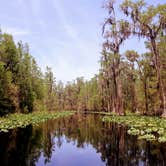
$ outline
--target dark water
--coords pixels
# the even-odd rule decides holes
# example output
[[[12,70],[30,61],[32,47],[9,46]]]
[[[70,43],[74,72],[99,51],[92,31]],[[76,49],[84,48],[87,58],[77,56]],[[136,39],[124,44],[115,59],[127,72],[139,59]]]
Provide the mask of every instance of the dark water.
[[[141,166],[145,165],[156,166],[166,166],[166,145],[162,144],[155,143],[151,143],[144,141],[138,141],[136,137],[130,136],[126,134],[126,128],[123,126],[119,126],[115,124],[101,122],[102,117],[98,115],[82,115],[78,114],[73,116],[43,123],[36,127],[29,126],[24,129],[19,129],[13,130],[8,133],[0,133],[0,166],[42,166],[46,165],[51,166],[101,166],[105,165],[116,166],[120,165],[124,166],[129,165],[137,165]]]

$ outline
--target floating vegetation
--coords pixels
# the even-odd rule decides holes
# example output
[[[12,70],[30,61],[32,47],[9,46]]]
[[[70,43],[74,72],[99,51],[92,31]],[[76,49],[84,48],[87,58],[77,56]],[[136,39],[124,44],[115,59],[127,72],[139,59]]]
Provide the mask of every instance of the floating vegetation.
[[[74,114],[74,112],[70,111],[64,111],[62,112],[55,112],[51,113],[45,112],[37,112],[26,114],[21,114],[19,113],[7,115],[7,116],[0,118],[0,132],[8,132],[9,129],[13,129],[18,127],[23,128],[30,124],[34,125],[38,125],[38,123],[43,122],[49,119],[56,119],[61,117],[68,116]]]
[[[152,134],[145,134],[137,137],[139,138],[137,139],[145,139],[149,141],[151,141],[156,140],[155,136]]]
[[[162,143],[166,142],[166,119],[159,118],[157,117],[139,116],[133,115],[123,116],[119,116],[113,115],[115,116],[105,116],[103,119],[103,121],[108,122],[114,122],[120,124],[124,124],[129,127],[127,133],[131,135],[137,135],[138,137],[138,139],[145,139],[149,141],[157,141]]]

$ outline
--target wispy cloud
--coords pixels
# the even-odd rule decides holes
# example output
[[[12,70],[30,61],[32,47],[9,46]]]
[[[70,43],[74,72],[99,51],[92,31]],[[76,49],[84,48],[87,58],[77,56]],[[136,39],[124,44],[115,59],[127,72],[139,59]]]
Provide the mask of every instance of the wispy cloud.
[[[91,78],[97,71],[98,67],[99,51],[98,43],[100,42],[97,38],[98,33],[96,29],[98,29],[98,24],[101,22],[100,17],[100,1],[104,0],[95,1],[83,0],[74,1],[64,0],[17,0],[9,2],[4,0],[0,8],[1,13],[0,18],[0,27],[3,32],[11,33],[14,37],[15,41],[21,40],[29,43],[31,53],[35,58],[41,67],[44,72],[46,65],[50,66],[53,70],[57,79],[66,82],[75,79],[76,77],[83,76],[87,79]],[[85,15],[85,10],[87,12]]]
[[[17,0],[16,3],[20,5],[22,5],[24,2],[24,0]]]
[[[41,3],[43,2],[40,0],[30,0],[31,8],[34,16],[37,17],[40,15]]]
[[[30,34],[30,31],[26,29],[22,29],[14,27],[1,26],[1,27],[3,31],[3,32],[11,34],[16,37],[17,36],[25,36]]]
[[[72,38],[73,40],[77,40],[78,38],[78,34],[75,28],[71,25],[70,24],[67,19],[67,17],[63,8],[62,3],[58,0],[53,0],[53,5],[55,9],[55,11],[57,14],[61,23],[62,24],[64,29],[68,36]]]

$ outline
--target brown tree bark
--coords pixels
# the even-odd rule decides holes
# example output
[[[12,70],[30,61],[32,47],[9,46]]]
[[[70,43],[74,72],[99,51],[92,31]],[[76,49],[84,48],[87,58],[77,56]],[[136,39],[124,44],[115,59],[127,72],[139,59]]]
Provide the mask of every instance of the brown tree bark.
[[[161,75],[161,65],[159,53],[157,49],[157,47],[155,39],[152,36],[151,41],[152,49],[154,57],[154,62],[157,76],[159,91],[161,103],[161,106],[163,110],[162,112],[163,112],[161,116],[166,118],[166,95],[164,89],[164,87]]]
[[[148,98],[147,87],[147,83],[145,79],[144,84],[144,88],[145,102],[145,113],[147,114],[149,111],[148,102]]]

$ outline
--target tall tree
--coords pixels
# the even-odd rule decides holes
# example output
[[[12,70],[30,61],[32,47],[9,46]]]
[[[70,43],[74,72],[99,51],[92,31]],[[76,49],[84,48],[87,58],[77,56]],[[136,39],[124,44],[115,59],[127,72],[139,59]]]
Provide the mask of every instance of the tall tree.
[[[112,76],[114,85],[114,94],[112,104],[113,102],[112,111],[117,113],[122,116],[124,114],[123,103],[122,87],[121,78],[121,60],[120,47],[125,40],[130,36],[130,26],[128,22],[123,20],[117,20],[117,18],[114,7],[114,1],[112,0],[106,4],[107,11],[108,9],[109,16],[106,20],[104,24],[103,29],[104,37],[106,38],[106,42],[103,45],[105,51],[106,49],[106,52],[110,53],[111,57],[110,72],[112,72]],[[107,30],[106,27],[106,26],[108,26]]]
[[[46,93],[45,103],[47,107],[48,110],[51,111],[55,110],[56,108],[55,109],[56,105],[56,88],[55,79],[52,71],[50,67],[46,67],[45,77]]]
[[[125,52],[125,55],[127,59],[130,62],[128,63],[130,68],[128,75],[129,81],[132,81],[130,82],[131,86],[131,96],[132,104],[131,106],[132,112],[136,112],[137,110],[137,104],[136,89],[136,82],[137,76],[135,66],[137,65],[135,64],[139,56],[138,53],[133,50],[129,50]]]
[[[159,38],[160,33],[166,30],[166,4],[162,5],[155,6],[151,5],[147,5],[144,1],[145,0],[139,0],[135,2],[134,2],[130,0],[125,0],[121,6],[121,8],[123,12],[126,16],[130,17],[132,21],[132,28],[133,26],[132,32],[139,37],[146,37],[150,43],[152,54],[153,52],[153,62],[156,70],[156,74],[158,81],[158,87],[160,96],[160,100],[161,102],[160,107],[162,108],[163,112],[162,116],[166,118],[166,93],[164,89],[163,78],[162,80],[161,72],[162,68],[161,61],[161,57],[160,52],[157,45],[158,41],[158,36]]]

